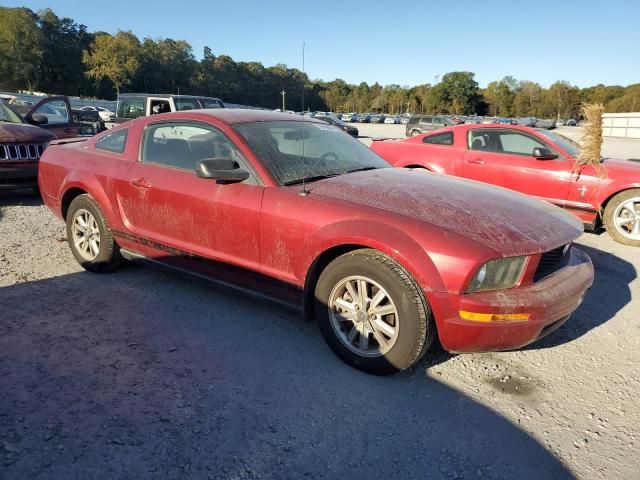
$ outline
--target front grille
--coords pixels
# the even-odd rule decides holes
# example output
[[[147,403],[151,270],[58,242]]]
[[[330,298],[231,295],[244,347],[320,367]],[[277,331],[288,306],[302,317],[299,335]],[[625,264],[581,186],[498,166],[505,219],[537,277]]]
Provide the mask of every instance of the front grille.
[[[539,264],[534,275],[534,283],[546,277],[565,266],[569,257],[570,244],[567,244],[542,254],[540,260]]]
[[[20,144],[0,144],[0,161],[4,160],[19,161],[38,161],[47,145],[46,143],[22,143]]]

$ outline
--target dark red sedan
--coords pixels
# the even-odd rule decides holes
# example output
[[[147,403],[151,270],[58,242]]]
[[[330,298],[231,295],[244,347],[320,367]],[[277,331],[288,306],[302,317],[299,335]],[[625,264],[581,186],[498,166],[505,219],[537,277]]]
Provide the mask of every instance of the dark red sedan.
[[[426,176],[393,167],[349,135],[326,123],[307,118],[270,112],[227,109],[179,112],[140,118],[81,142],[54,145],[46,151],[40,165],[40,185],[45,204],[66,221],[68,239],[75,258],[88,270],[99,272],[113,269],[125,259],[146,259],[298,305],[307,316],[315,318],[327,343],[345,362],[371,373],[384,374],[404,369],[418,361],[437,335],[446,350],[464,352],[513,349],[528,344],[562,324],[581,302],[594,277],[590,258],[571,244],[583,232],[581,222],[552,205],[502,189],[445,176]]]
[[[375,141],[370,148],[397,167],[419,168],[498,185],[548,201],[569,211],[583,221],[587,229],[593,230],[603,226],[614,240],[627,245],[640,246],[640,160],[602,159],[603,169],[597,170],[592,165],[580,166],[576,162],[580,154],[580,146],[564,136],[545,130],[512,125],[461,125],[398,141]]]

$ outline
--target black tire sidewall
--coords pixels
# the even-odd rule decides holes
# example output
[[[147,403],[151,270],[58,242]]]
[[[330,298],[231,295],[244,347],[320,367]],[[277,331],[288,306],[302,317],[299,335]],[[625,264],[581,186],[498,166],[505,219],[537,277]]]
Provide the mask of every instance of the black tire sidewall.
[[[415,285],[411,288],[386,262],[376,261],[376,255],[370,256],[347,254],[333,261],[321,274],[315,289],[314,311],[321,333],[332,350],[345,362],[368,373],[384,375],[393,373],[406,369],[421,357],[427,347],[429,323],[429,311],[425,301]],[[332,290],[338,282],[351,275],[360,275],[367,277],[381,285],[390,296],[398,311],[399,319],[398,325],[399,335],[393,347],[384,356],[372,358],[360,356],[348,349],[338,337],[329,319],[328,300]],[[421,309],[417,301],[417,296],[423,304]]]

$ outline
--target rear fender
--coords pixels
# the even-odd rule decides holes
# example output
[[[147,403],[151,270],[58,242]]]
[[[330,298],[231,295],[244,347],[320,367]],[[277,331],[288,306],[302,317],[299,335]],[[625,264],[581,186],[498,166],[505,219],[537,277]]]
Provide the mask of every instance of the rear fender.
[[[112,226],[120,224],[117,213],[112,206],[107,194],[101,184],[95,176],[75,171],[71,171],[67,176],[62,184],[63,186],[59,194],[60,203],[62,209],[62,201],[65,193],[74,188],[80,189],[86,192],[97,202],[108,224]],[[64,213],[61,210],[60,215]]]

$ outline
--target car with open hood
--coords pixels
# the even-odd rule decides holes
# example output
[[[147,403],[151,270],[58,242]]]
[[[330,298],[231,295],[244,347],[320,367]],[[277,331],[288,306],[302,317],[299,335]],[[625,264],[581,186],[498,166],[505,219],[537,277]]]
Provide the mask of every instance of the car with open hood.
[[[395,166],[453,175],[504,187],[548,201],[568,211],[580,219],[589,231],[604,227],[613,239],[627,245],[640,246],[640,159],[623,159],[603,158],[599,166],[580,164],[581,147],[573,141],[555,132],[514,125],[462,125],[399,141],[374,141],[371,148]]]
[[[41,161],[40,186],[45,204],[66,222],[68,243],[77,261],[90,272],[113,271],[124,259],[149,261],[196,274],[262,296],[267,295],[300,308],[308,318],[315,318],[328,345],[347,363],[370,373],[386,374],[405,369],[419,360],[436,338],[450,352],[474,352],[515,349],[532,342],[562,325],[580,304],[594,277],[590,258],[572,243],[583,231],[578,219],[547,203],[508,190],[446,176],[424,175],[392,166],[368,148],[336,127],[311,118],[264,111],[222,109],[178,112],[135,119],[82,142],[51,145]]]

